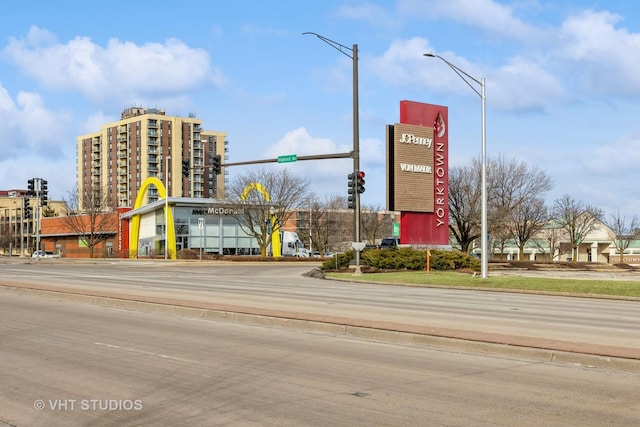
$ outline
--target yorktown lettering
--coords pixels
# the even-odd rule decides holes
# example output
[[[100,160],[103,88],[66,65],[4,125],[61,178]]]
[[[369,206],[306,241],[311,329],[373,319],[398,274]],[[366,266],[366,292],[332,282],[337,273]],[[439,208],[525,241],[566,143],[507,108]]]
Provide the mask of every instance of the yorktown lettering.
[[[433,171],[432,166],[428,165],[412,164],[400,163],[400,165],[401,171],[406,172],[411,172],[422,173],[431,174]]]
[[[402,133],[399,142],[402,143],[418,145],[423,145],[427,147],[427,148],[431,148],[433,144],[433,138],[419,137],[413,134]]]
[[[448,197],[446,193],[446,167],[444,151],[445,151],[445,144],[441,142],[436,143],[435,164],[435,176],[436,174],[435,183],[435,191],[436,197],[435,196],[436,212],[435,210],[436,217],[436,228],[445,225],[445,219],[447,214],[446,205]]]

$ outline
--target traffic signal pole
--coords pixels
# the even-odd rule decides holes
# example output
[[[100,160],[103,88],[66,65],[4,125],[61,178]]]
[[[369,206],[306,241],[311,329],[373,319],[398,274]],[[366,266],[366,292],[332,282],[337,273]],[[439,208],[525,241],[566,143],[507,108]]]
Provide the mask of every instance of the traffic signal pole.
[[[36,197],[36,203],[34,213],[35,217],[33,223],[35,224],[36,232],[36,248],[37,260],[40,261],[40,247],[41,205],[44,206],[48,203],[48,182],[41,178],[33,178],[28,180],[28,185],[27,198],[23,199],[24,213],[26,218],[30,217],[30,209],[28,197]]]

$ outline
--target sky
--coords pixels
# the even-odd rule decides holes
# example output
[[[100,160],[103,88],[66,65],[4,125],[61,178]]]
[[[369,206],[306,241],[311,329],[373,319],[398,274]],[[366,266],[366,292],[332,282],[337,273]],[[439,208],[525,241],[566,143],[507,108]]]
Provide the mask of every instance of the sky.
[[[488,158],[504,157],[519,160],[548,172],[555,184],[546,197],[549,204],[566,194],[583,203],[598,206],[608,215],[640,216],[640,191],[635,177],[640,163],[640,2],[585,0],[422,0],[336,1],[193,0],[187,3],[112,0],[107,2],[33,0],[6,4],[0,17],[0,190],[26,189],[28,178],[46,178],[51,200],[67,198],[76,185],[76,136],[100,130],[100,125],[118,120],[123,109],[136,106],[164,109],[168,115],[201,117],[204,129],[226,132],[229,143],[228,163],[257,160],[292,154],[299,156],[350,152],[353,146],[353,47],[357,44],[360,166],[367,176],[361,204],[385,209],[385,125],[399,122],[399,103],[404,99],[449,107],[449,167],[464,166],[481,155],[481,97],[458,76],[441,60],[422,56],[429,52],[442,56],[477,80],[486,80],[486,146]],[[319,197],[346,196],[351,158],[262,165],[257,167],[284,168],[308,182]],[[230,181],[255,166],[228,167]],[[342,52],[305,31],[316,33],[345,47]]]

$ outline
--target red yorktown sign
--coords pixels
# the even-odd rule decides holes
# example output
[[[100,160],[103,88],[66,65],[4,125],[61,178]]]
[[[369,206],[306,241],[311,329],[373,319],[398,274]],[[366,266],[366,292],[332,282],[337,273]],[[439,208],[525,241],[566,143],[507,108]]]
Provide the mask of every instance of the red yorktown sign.
[[[400,238],[403,244],[434,246],[449,246],[448,215],[448,107],[404,100],[400,102],[400,125],[388,126],[387,165],[388,169],[387,206],[388,210],[400,210],[401,214]],[[430,158],[415,157],[415,161],[410,163],[406,161],[406,150],[411,149],[416,150],[415,144],[423,146],[431,144],[432,150],[421,152]],[[402,124],[425,129],[419,136],[412,137],[411,144],[406,144],[408,136],[396,135],[394,127],[406,132]]]

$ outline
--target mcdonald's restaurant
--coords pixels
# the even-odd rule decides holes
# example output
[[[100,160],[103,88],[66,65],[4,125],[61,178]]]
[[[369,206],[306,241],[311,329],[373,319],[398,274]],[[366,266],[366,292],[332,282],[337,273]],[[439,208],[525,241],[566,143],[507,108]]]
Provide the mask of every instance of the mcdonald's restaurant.
[[[99,232],[105,239],[93,246],[93,257],[99,258],[106,257],[120,258],[139,257],[174,258],[182,250],[189,249],[209,255],[260,255],[260,248],[255,239],[242,230],[233,214],[233,210],[238,208],[213,199],[169,197],[135,209],[119,208],[117,212],[103,214],[99,222],[105,226]],[[90,237],[76,231],[63,216],[52,218],[42,218],[40,241],[40,248],[71,258],[90,258]],[[89,222],[88,216],[84,216],[84,221]]]
[[[137,240],[137,255],[141,257],[152,256],[156,257],[166,253],[169,258],[175,258],[175,254],[187,249],[195,250],[210,255],[260,255],[260,249],[256,239],[244,232],[233,215],[238,214],[237,209],[242,209],[216,200],[188,198],[170,198],[161,200],[122,214],[121,219],[129,224],[129,246],[125,249],[131,254],[135,254],[136,250],[135,244]],[[169,206],[165,212],[165,203]]]

